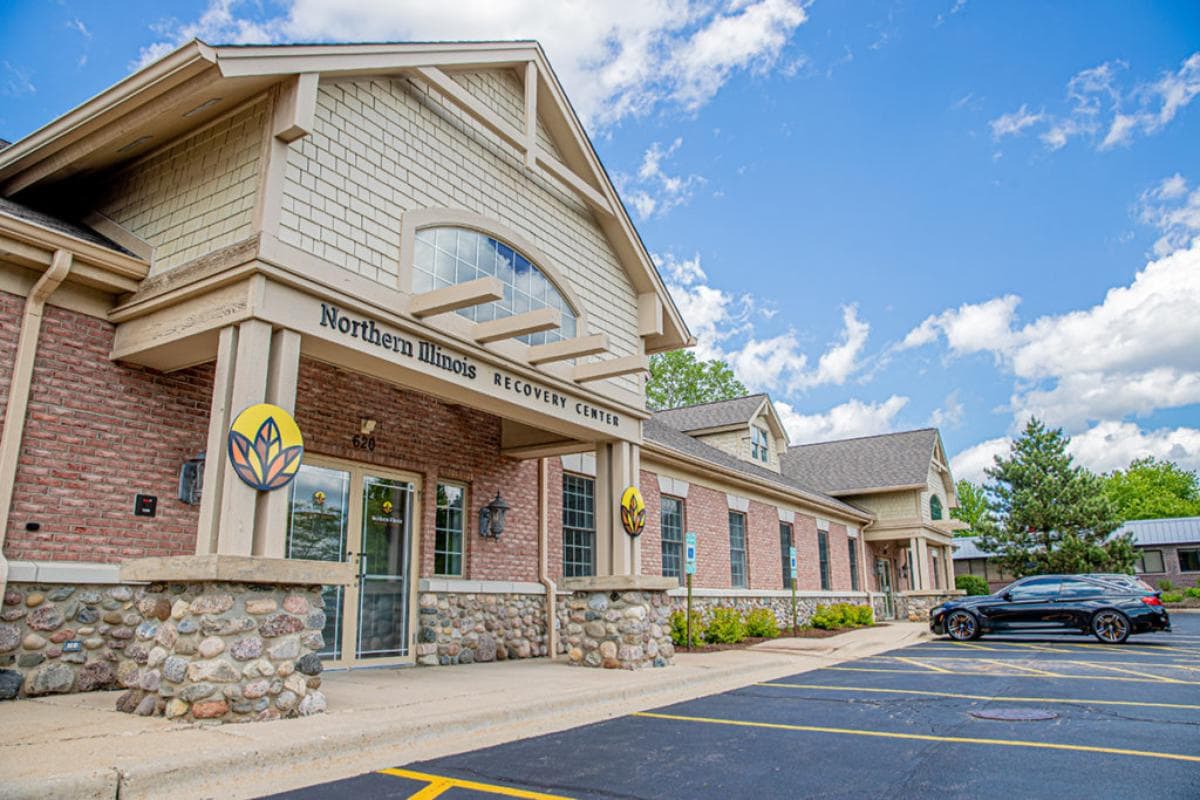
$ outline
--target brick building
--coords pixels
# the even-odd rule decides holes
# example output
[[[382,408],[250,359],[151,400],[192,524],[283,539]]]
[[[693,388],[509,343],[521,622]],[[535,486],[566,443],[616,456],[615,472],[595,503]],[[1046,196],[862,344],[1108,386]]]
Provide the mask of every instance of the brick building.
[[[257,719],[323,710],[322,668],[414,663],[440,665],[550,654],[590,667],[670,664],[666,617],[678,601],[683,531],[699,534],[698,592],[706,602],[783,606],[783,545],[795,544],[806,611],[823,598],[875,603],[881,614],[893,609],[895,588],[873,580],[872,507],[789,470],[786,433],[765,396],[653,415],[645,409],[643,382],[649,356],[693,341],[540,48],[534,43],[213,47],[194,40],[0,152],[0,391],[6,408],[0,438],[0,557],[0,697],[124,686],[126,709],[186,718]],[[622,493],[640,484],[648,512],[645,534],[630,536],[621,521]],[[303,433],[303,463],[282,489],[267,484]],[[250,449],[237,450],[240,420],[265,413]],[[924,440],[927,471],[944,463],[936,433]],[[919,520],[912,558],[940,528]],[[953,482],[896,490],[940,493],[953,506]]]

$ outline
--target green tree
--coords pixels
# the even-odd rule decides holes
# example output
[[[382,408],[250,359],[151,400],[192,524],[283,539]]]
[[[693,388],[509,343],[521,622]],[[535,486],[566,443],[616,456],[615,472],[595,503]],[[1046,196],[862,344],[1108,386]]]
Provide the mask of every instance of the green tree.
[[[956,489],[958,507],[951,510],[951,517],[968,523],[969,529],[955,532],[955,536],[979,536],[995,530],[996,525],[985,490],[980,486],[964,479],[957,482]]]
[[[686,350],[678,350],[653,356],[650,363],[650,377],[646,385],[647,404],[653,410],[658,410],[734,398],[746,395],[748,389],[735,377],[731,368],[721,360],[699,361],[693,352]]]
[[[1111,572],[1131,573],[1136,556],[1130,535],[1109,537],[1121,523],[1117,509],[1105,493],[1103,479],[1075,463],[1067,451],[1070,440],[1061,429],[1047,429],[1039,420],[1031,417],[1022,434],[1012,444],[1007,458],[995,457],[995,466],[985,470],[990,480],[985,489],[993,500],[992,509],[1000,521],[995,531],[980,537],[979,548],[995,554],[1002,569],[1015,576],[1050,573]]]
[[[1125,471],[1115,471],[1104,475],[1104,492],[1115,505],[1124,519],[1149,519],[1200,515],[1200,480],[1196,473],[1181,468],[1171,461],[1148,457],[1133,461]]]

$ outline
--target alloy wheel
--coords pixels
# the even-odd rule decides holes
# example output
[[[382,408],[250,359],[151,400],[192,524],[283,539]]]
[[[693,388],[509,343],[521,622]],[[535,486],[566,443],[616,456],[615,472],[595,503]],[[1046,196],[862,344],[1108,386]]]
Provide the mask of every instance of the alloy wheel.
[[[946,629],[949,636],[953,639],[959,641],[965,641],[974,638],[977,632],[977,624],[973,616],[965,611],[955,611],[948,617],[946,624]]]
[[[1129,632],[1129,623],[1123,614],[1113,611],[1099,612],[1093,619],[1093,632],[1102,642],[1116,644],[1124,642]]]

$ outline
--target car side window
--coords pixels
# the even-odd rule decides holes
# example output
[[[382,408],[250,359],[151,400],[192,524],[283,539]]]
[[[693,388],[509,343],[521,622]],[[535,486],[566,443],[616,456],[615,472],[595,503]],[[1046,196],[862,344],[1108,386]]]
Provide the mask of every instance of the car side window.
[[[1096,584],[1087,581],[1066,579],[1062,581],[1061,587],[1059,591],[1059,597],[1066,598],[1079,598],[1095,596],[1103,594],[1103,588]]]
[[[1061,581],[1056,578],[1033,579],[1010,589],[1013,601],[1022,600],[1033,600],[1056,597]]]

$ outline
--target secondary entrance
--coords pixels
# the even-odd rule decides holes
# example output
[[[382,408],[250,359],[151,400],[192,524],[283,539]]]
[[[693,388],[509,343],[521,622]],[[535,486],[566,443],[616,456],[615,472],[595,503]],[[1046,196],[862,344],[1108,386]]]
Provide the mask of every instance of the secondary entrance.
[[[308,459],[290,486],[290,505],[287,538],[288,558],[351,562],[355,567],[356,581],[348,587],[326,587],[324,593],[326,620],[322,656],[330,666],[411,661],[409,644],[413,592],[412,567],[417,555],[420,485],[418,476],[333,461]]]
[[[876,570],[879,580],[879,586],[880,592],[883,596],[884,608],[884,618],[889,619],[895,619],[895,603],[892,582],[891,561],[881,558],[876,560]]]

